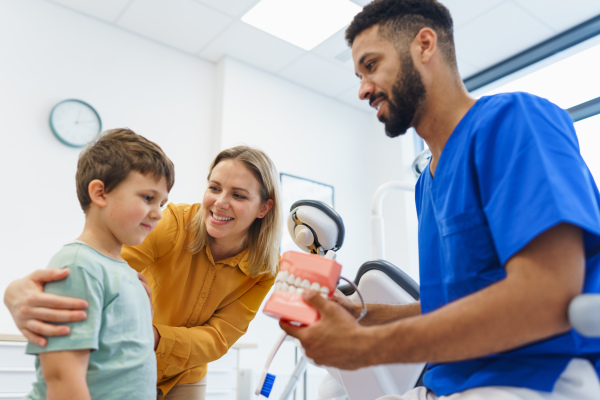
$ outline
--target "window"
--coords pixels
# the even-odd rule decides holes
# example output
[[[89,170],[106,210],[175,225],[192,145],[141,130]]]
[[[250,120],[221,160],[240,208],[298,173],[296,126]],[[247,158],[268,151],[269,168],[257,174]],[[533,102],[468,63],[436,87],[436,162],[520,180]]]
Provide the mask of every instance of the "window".
[[[598,76],[598,66],[600,62],[600,35],[548,58],[478,89],[471,93],[476,97],[503,92],[525,91],[546,98],[564,109],[568,109],[600,96],[600,80]]]
[[[600,65],[600,36],[595,37],[554,55],[512,74],[506,76],[490,84],[475,90],[470,94],[477,98],[486,95],[504,92],[525,91],[546,98],[563,108],[571,112],[572,116],[577,115],[572,111],[583,103],[594,103],[594,99],[600,99],[600,78],[598,74],[598,65]],[[580,145],[581,153],[597,183],[600,184],[600,124],[600,108],[596,100],[596,105],[585,116],[593,115],[574,123]],[[577,120],[582,117],[573,117]]]
[[[582,156],[587,164],[597,184],[600,184],[600,114],[599,114],[592,117],[576,122],[575,127],[579,141]]]

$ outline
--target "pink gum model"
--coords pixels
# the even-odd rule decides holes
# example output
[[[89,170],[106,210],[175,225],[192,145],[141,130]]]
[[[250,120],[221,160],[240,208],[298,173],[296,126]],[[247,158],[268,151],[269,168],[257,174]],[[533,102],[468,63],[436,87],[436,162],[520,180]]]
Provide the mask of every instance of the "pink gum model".
[[[281,269],[276,279],[275,290],[264,306],[263,312],[270,317],[299,323],[305,325],[311,324],[319,319],[319,315],[316,310],[304,302],[301,296],[302,291],[308,289],[319,291],[325,298],[331,298],[337,286],[342,267],[336,261],[312,254],[308,254],[292,251],[288,251],[281,256]]]

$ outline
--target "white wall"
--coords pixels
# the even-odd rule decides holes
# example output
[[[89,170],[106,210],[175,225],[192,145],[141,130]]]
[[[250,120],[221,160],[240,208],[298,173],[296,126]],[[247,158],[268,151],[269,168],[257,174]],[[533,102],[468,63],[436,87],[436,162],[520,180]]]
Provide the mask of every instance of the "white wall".
[[[418,269],[417,227],[416,208],[414,198],[414,192],[398,191],[389,191],[383,199],[384,241],[385,259],[404,270],[417,282],[419,282]],[[412,170],[411,165],[415,157],[413,143],[414,134],[412,128],[404,135],[394,138],[390,138],[385,135],[382,124],[375,120],[373,130],[377,133],[372,137],[373,176],[378,186],[389,181],[400,181],[414,185],[417,179]]]
[[[201,201],[208,165],[218,150],[241,143],[262,148],[272,157],[279,171],[334,185],[336,209],[345,220],[346,238],[338,258],[346,277],[353,278],[359,266],[370,258],[370,200],[375,189],[387,180],[405,179],[412,157],[412,138],[388,139],[375,116],[291,83],[232,59],[225,59],[216,65],[205,62],[41,0],[1,0],[0,8],[0,127],[3,143],[0,150],[5,215],[0,232],[0,250],[4,260],[0,264],[0,294],[9,282],[43,266],[61,245],[77,236],[83,225],[83,215],[77,203],[74,186],[74,174],[79,150],[66,147],[54,138],[48,126],[48,115],[53,105],[66,98],[79,98],[92,104],[101,115],[104,128],[127,126],[161,145],[176,164],[176,184],[169,198],[177,203]],[[408,223],[415,209],[411,194],[406,200],[391,193],[383,206],[392,219],[387,239],[390,259],[404,265],[411,247],[404,243],[410,234],[394,225]],[[259,349],[242,350],[242,367],[253,369],[256,380],[279,329],[276,322],[260,313],[240,342],[259,344]],[[5,307],[0,308],[0,333],[17,333]],[[289,357],[294,346],[289,345],[285,355],[279,357],[285,373],[292,366]]]
[[[218,67],[224,68],[223,108],[221,118],[221,148],[243,143],[260,147],[271,156],[279,171],[328,184],[334,185],[335,207],[344,220],[347,233],[343,248],[339,251],[338,260],[352,273],[358,268],[357,261],[369,258],[369,247],[362,244],[368,241],[368,213],[360,214],[356,210],[368,210],[370,192],[367,187],[362,189],[373,173],[367,159],[372,116],[367,113],[231,59],[223,59]]]
[[[62,245],[78,236],[83,226],[83,215],[76,199],[74,177],[79,150],[62,145],[51,133],[48,123],[49,111],[58,102],[67,98],[79,98],[93,105],[101,116],[104,128],[127,127],[159,143],[176,165],[176,182],[169,199],[178,202],[199,201],[204,190],[203,184],[209,163],[213,155],[210,145],[213,130],[214,86],[215,70],[214,65],[183,54],[44,1],[33,0],[3,1],[0,5],[0,131],[2,142],[0,149],[1,193],[4,200],[2,226],[0,233],[0,293],[4,292],[8,282],[38,268],[44,268],[50,258]],[[17,333],[5,307],[0,306],[0,333]]]

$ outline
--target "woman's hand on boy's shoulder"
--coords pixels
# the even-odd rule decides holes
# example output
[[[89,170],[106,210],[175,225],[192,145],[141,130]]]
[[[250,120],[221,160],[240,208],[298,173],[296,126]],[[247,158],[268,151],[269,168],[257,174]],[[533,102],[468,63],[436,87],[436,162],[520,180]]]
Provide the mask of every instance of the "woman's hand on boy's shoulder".
[[[44,283],[64,279],[69,273],[68,269],[45,269],[37,270],[23,278],[11,282],[4,293],[4,302],[12,316],[18,328],[29,341],[43,347],[47,344],[46,336],[63,336],[70,333],[68,326],[54,325],[48,322],[71,322],[85,320],[86,314],[83,309],[87,308],[87,302],[80,299],[59,296],[43,292]]]

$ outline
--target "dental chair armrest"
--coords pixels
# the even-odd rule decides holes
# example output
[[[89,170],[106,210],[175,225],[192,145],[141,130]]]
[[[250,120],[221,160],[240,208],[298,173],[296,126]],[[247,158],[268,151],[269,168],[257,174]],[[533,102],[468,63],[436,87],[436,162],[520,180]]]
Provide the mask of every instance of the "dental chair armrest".
[[[571,301],[568,312],[570,323],[576,331],[585,336],[592,337],[600,337],[600,294],[581,294]]]
[[[416,300],[420,300],[419,286],[411,277],[402,270],[386,260],[379,259],[366,262],[360,267],[354,280],[354,282],[360,289],[360,280],[365,274],[372,270],[377,270],[384,273],[405,291]],[[353,287],[347,284],[342,284],[337,287],[341,291],[347,296],[352,295],[355,291]]]
[[[354,293],[355,291],[355,290],[351,285],[347,283],[343,283],[343,284],[338,285],[337,289],[341,291],[345,296],[348,296]]]

